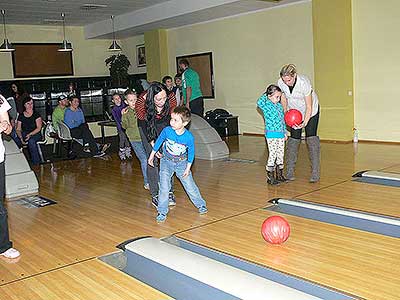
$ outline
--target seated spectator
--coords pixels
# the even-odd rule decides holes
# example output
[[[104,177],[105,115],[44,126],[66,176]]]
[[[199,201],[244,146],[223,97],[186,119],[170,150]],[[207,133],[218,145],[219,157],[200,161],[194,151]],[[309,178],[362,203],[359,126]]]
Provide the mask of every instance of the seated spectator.
[[[18,114],[22,114],[24,110],[24,99],[27,98],[28,94],[24,92],[23,88],[16,82],[13,82],[11,85],[11,92],[12,96],[14,99],[16,106]]]
[[[29,151],[33,165],[37,165],[41,162],[37,142],[42,139],[41,131],[42,127],[42,120],[39,114],[34,111],[34,107],[33,100],[29,97],[25,97],[23,103],[24,109],[22,113],[18,115],[16,130],[17,135],[22,146],[28,146]]]
[[[55,130],[58,130],[58,124],[63,121],[64,121],[64,116],[67,105],[68,107],[69,102],[66,96],[62,95],[58,97],[58,106],[53,110],[52,117],[52,124]]]
[[[105,155],[105,152],[100,150],[96,143],[95,139],[86,122],[85,121],[84,115],[82,110],[79,106],[80,102],[79,98],[73,96],[70,102],[70,107],[65,110],[64,117],[64,121],[66,125],[70,128],[71,136],[76,139],[83,139],[84,144],[88,143],[90,151],[93,157],[100,157]]]

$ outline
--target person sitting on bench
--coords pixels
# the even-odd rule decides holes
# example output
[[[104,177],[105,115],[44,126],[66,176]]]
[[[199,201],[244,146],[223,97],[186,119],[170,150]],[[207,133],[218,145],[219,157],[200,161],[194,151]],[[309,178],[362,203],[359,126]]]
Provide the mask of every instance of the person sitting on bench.
[[[70,101],[70,106],[65,110],[64,117],[64,123],[70,128],[71,136],[76,139],[83,139],[84,144],[88,143],[89,145],[90,152],[93,157],[100,157],[105,155],[105,152],[101,151],[98,147],[96,143],[95,139],[86,122],[85,121],[84,115],[82,110],[79,106],[80,101],[78,97],[73,96]]]
[[[22,113],[18,115],[16,128],[16,132],[20,142],[18,145],[23,147],[27,146],[28,147],[32,162],[33,165],[38,165],[41,161],[37,142],[42,139],[41,131],[43,123],[42,119],[38,113],[34,111],[34,107],[33,100],[29,97],[25,97],[23,103],[24,109]]]

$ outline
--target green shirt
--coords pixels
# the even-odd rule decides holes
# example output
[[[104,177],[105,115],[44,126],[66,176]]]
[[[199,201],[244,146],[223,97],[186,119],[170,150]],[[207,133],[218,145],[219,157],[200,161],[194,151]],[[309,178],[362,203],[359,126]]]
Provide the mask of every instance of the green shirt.
[[[187,87],[191,87],[192,91],[192,93],[189,101],[191,101],[200,97],[202,97],[202,94],[200,86],[200,80],[199,76],[197,72],[190,68],[187,68],[184,72],[182,76],[182,85],[183,93],[184,103],[186,103],[186,91]]]
[[[64,121],[64,115],[66,107],[62,108],[59,106],[57,106],[54,110],[52,114],[52,122],[53,126],[57,131],[58,125],[59,123],[63,121]]]
[[[126,133],[131,143],[132,142],[137,141],[141,141],[141,137],[140,137],[137,119],[135,111],[129,107],[127,112],[128,113],[122,114],[122,124],[121,122],[122,128],[126,129]]]

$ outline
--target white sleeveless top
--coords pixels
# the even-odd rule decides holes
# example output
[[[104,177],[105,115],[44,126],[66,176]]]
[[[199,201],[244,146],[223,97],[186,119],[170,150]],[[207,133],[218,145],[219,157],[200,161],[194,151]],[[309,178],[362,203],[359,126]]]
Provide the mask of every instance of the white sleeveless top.
[[[291,94],[289,87],[283,82],[282,78],[279,78],[278,85],[287,98],[288,104],[288,109],[296,109],[300,111],[304,117],[306,108],[305,96],[312,95],[312,108],[311,117],[316,115],[318,111],[319,103],[317,95],[312,88],[310,80],[305,76],[297,74],[297,80]]]
[[[2,113],[6,112],[11,109],[11,107],[5,98],[4,98],[1,94],[0,97],[3,103],[0,106],[0,113]],[[1,133],[0,134],[0,163],[4,162],[5,148],[2,140]]]

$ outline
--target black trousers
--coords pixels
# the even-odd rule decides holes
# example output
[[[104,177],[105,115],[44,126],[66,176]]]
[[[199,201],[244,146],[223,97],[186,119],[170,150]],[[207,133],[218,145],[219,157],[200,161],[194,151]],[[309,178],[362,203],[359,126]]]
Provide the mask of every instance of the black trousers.
[[[83,139],[84,143],[88,143],[89,145],[90,151],[92,155],[95,155],[98,151],[96,142],[94,137],[87,124],[85,123],[84,123],[79,126],[75,128],[70,129],[71,135],[73,138],[78,139]]]
[[[202,117],[204,117],[204,102],[203,97],[199,97],[199,98],[194,99],[189,102],[189,106],[192,114],[194,114],[198,115]]]
[[[317,132],[319,120],[319,110],[318,112],[315,116],[311,117],[306,127],[305,128],[306,137],[317,136]],[[301,139],[301,137],[302,129],[294,129],[290,127],[290,136],[295,139]]]
[[[7,211],[4,205],[5,183],[5,165],[3,161],[1,164],[0,162],[0,253],[2,253],[12,247],[12,243],[9,239],[9,234],[7,216]]]

